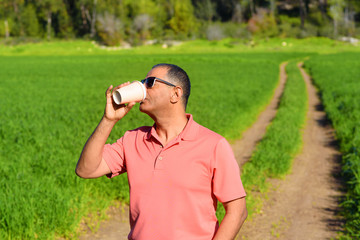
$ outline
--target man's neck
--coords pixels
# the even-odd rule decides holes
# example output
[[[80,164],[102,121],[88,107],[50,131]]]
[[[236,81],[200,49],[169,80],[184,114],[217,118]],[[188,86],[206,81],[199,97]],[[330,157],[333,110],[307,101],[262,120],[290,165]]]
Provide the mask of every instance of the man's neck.
[[[166,116],[160,117],[155,120],[156,131],[158,135],[163,146],[167,144],[181,133],[185,127],[188,121],[188,119],[185,113],[185,112],[181,114],[176,114],[172,115],[170,114]]]

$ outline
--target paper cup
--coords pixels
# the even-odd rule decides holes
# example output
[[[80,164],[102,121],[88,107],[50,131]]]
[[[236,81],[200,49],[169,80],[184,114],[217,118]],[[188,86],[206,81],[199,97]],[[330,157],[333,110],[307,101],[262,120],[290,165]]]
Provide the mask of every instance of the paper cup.
[[[130,84],[120,88],[113,92],[113,98],[116,104],[123,104],[131,102],[140,102],[144,100],[146,96],[146,89],[144,85],[140,82],[139,81],[135,81]]]

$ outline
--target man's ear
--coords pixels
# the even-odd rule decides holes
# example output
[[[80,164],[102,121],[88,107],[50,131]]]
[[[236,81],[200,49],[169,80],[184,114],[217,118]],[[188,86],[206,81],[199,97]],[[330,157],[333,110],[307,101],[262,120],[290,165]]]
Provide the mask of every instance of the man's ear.
[[[170,103],[176,103],[180,101],[182,97],[183,93],[183,91],[181,87],[177,86],[175,87],[174,87],[171,94],[172,94],[171,97],[170,101],[172,102]]]

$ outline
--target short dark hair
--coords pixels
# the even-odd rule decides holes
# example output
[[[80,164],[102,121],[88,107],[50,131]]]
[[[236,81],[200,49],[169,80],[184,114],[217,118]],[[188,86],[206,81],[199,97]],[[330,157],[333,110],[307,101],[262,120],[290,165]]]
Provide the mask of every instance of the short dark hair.
[[[191,87],[190,80],[187,74],[183,69],[178,66],[173,64],[161,63],[153,66],[152,69],[159,67],[163,67],[167,69],[167,74],[168,80],[176,85],[179,85],[183,90],[183,101],[185,109],[187,105],[190,94]]]

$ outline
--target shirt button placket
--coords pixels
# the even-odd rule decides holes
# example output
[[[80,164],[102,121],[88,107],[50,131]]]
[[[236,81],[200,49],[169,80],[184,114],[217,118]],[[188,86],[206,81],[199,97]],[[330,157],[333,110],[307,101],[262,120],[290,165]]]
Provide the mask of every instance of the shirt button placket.
[[[155,170],[160,170],[164,169],[163,157],[162,156],[158,156],[160,157],[157,157],[155,166]]]

